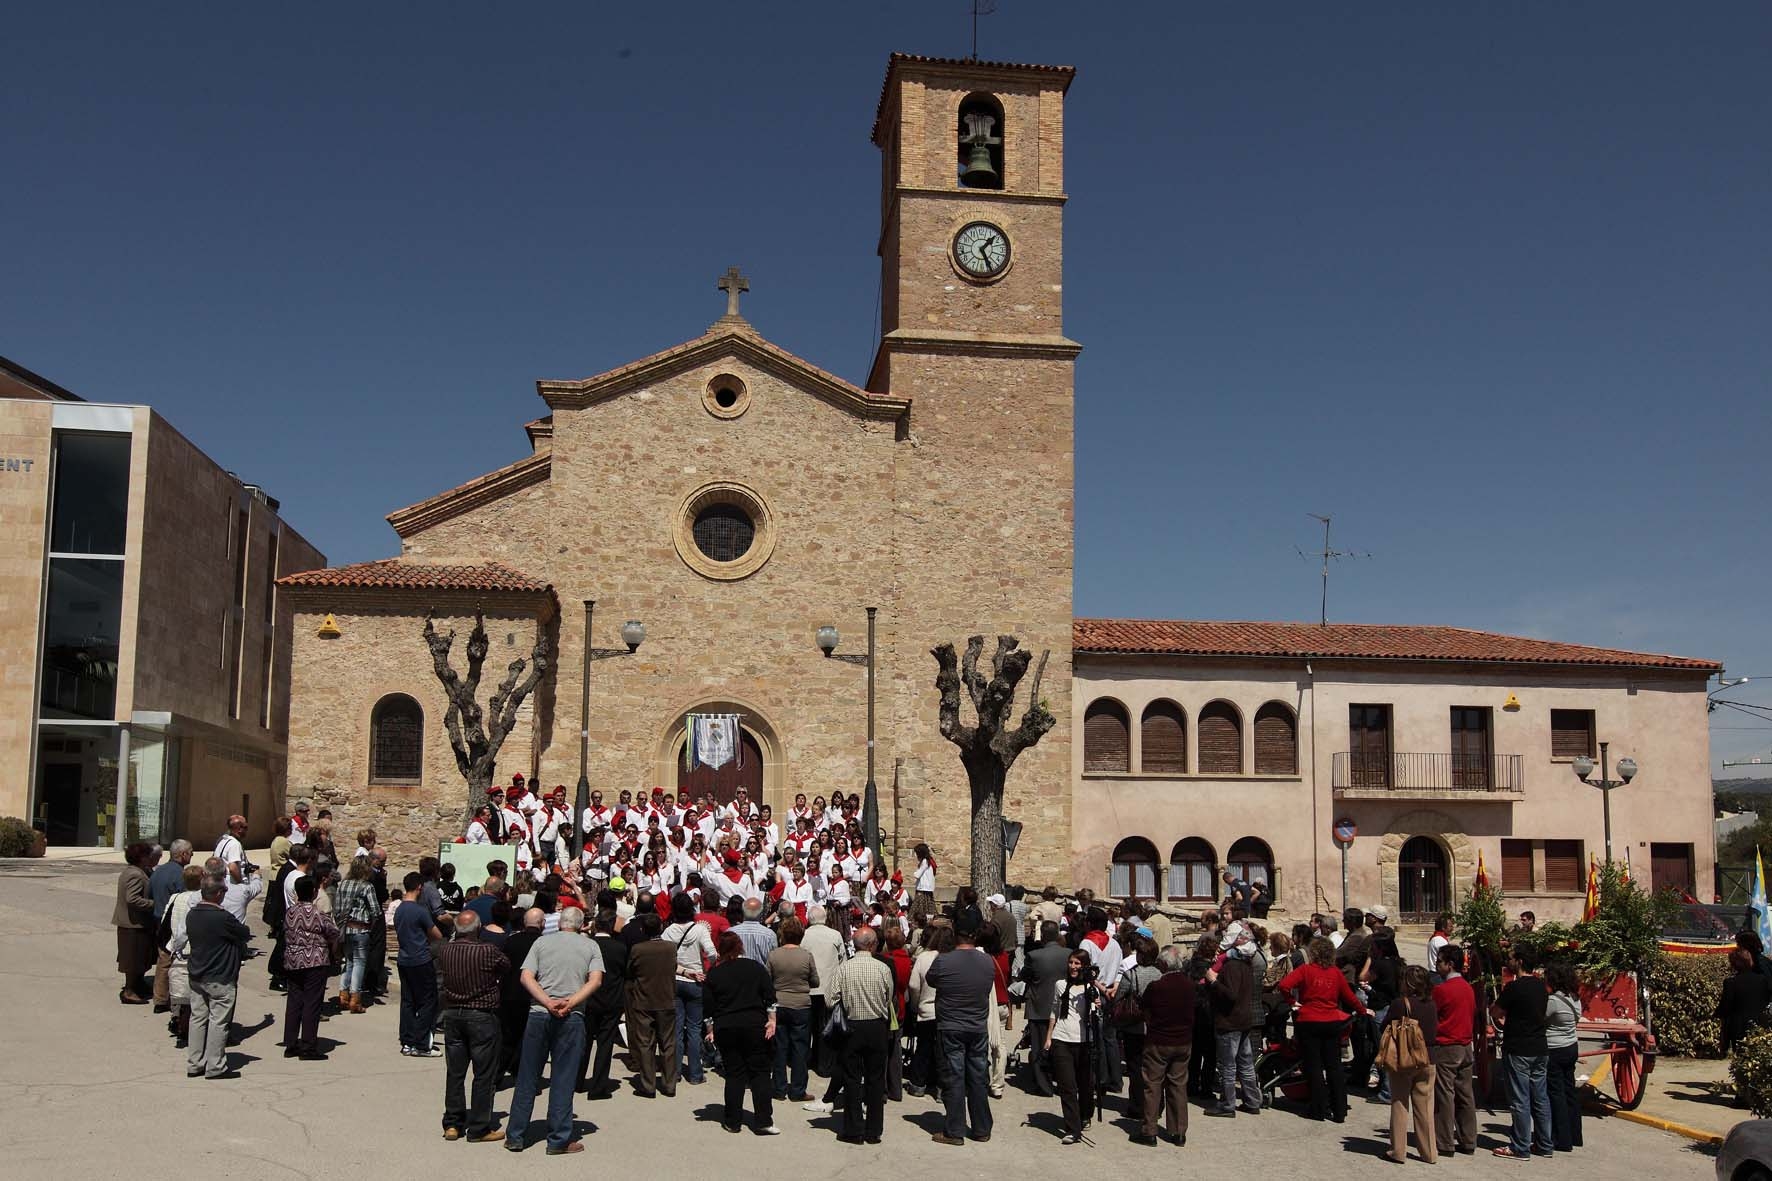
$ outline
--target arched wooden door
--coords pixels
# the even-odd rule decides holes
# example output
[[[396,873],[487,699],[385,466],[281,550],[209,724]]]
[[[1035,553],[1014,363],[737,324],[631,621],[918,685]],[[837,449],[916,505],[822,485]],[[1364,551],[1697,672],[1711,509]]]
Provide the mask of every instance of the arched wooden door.
[[[1417,836],[1407,841],[1400,851],[1398,867],[1399,879],[1399,907],[1403,921],[1429,921],[1447,909],[1449,898],[1446,854],[1440,844],[1431,837]]]
[[[721,804],[734,800],[738,787],[744,787],[753,804],[763,803],[764,758],[757,740],[747,731],[740,729],[743,754],[742,760],[734,759],[717,769],[700,766],[689,772],[683,769],[682,742],[677,745],[676,764],[678,769],[677,792],[679,798],[694,799],[708,792]]]

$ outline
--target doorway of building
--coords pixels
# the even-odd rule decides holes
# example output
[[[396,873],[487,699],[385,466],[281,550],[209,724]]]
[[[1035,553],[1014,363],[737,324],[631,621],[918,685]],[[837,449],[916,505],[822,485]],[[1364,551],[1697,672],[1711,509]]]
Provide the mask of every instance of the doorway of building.
[[[694,799],[707,792],[719,803],[727,803],[734,799],[738,788],[743,786],[754,805],[763,802],[764,760],[760,745],[750,731],[741,729],[742,758],[731,760],[717,769],[699,765],[692,771],[683,770],[683,742],[677,743],[675,759],[678,768],[677,793],[680,799]]]
[[[1446,909],[1449,897],[1446,852],[1434,838],[1417,835],[1406,842],[1400,852],[1398,868],[1399,878],[1399,907],[1403,921],[1425,922],[1431,920]]]

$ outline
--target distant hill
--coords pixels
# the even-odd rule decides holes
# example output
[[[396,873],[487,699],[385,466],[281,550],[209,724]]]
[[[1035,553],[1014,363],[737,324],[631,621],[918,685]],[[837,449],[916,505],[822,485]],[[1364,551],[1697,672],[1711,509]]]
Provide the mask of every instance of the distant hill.
[[[1772,777],[1746,778],[1713,779],[1713,794],[1754,795],[1772,794]]]

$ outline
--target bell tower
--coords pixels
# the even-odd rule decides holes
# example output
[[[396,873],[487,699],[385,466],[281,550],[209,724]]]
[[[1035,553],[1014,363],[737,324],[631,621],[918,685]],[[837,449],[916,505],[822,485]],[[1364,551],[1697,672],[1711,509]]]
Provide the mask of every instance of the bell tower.
[[[940,737],[931,647],[946,640],[962,647],[969,635],[1013,635],[1035,655],[1051,653],[1040,693],[1058,724],[1009,771],[1003,817],[1025,825],[1008,873],[1013,882],[1075,881],[1098,876],[1100,857],[1072,848],[1070,826],[1072,781],[1070,704],[1074,493],[1073,458],[1073,371],[1080,347],[1062,331],[1063,111],[1074,70],[1062,66],[1009,65],[896,54],[890,58],[872,138],[882,153],[881,223],[882,321],[868,388],[910,399],[908,429],[896,463],[893,524],[900,582],[895,592],[890,714],[904,752],[899,829],[901,846],[926,839],[953,867],[943,884],[964,882],[970,853],[968,783],[955,748]],[[1031,685],[1023,681],[1015,716],[1026,706]]]

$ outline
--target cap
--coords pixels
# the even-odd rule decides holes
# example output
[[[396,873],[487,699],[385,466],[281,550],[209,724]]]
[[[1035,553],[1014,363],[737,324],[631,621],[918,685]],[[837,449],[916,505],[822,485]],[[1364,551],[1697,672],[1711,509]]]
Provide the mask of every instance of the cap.
[[[1154,938],[1153,933],[1149,927],[1141,926],[1136,929],[1136,935],[1148,938]]]
[[[994,907],[1002,907],[1006,905],[1006,898],[1000,893],[993,893],[987,897],[986,901]]]
[[[901,870],[895,870],[891,875],[891,881],[897,884],[902,884],[903,880],[903,875]]]
[[[618,875],[609,880],[609,887],[618,892],[624,891],[627,887],[627,881]]]
[[[1366,912],[1369,916],[1377,918],[1381,922],[1388,922],[1388,908],[1380,904],[1371,906],[1367,908]]]

